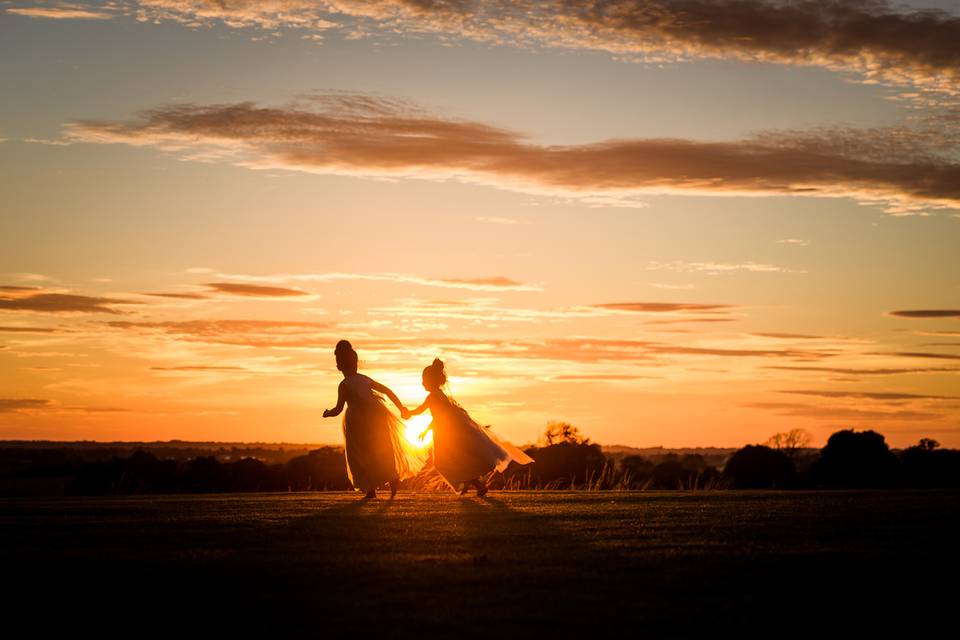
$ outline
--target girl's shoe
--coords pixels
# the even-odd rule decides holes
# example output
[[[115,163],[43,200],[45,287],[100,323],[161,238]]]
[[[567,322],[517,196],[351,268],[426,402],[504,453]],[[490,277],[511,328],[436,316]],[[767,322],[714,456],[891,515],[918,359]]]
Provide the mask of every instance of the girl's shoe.
[[[477,497],[482,497],[486,495],[488,491],[488,488],[485,483],[481,480],[476,480],[475,484],[477,491]]]
[[[367,492],[366,493],[362,499],[365,500],[372,499],[376,498],[376,490],[372,489]]]

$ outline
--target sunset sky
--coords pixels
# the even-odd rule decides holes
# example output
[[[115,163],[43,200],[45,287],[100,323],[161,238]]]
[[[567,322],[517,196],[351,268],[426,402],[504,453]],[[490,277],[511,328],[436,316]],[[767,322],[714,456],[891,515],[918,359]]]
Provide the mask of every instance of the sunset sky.
[[[809,430],[817,447],[837,428],[876,429],[897,447],[928,437],[960,447],[960,0],[918,3],[641,0],[495,1],[119,0],[105,3],[0,1],[0,439],[191,440],[341,443],[340,421],[320,417],[336,400],[335,342],[347,337],[360,353],[361,371],[391,387],[411,408],[423,400],[420,371],[437,356],[447,361],[451,393],[477,420],[518,444],[535,441],[549,419],[570,421],[598,443],[642,446],[742,446],[795,427]]]

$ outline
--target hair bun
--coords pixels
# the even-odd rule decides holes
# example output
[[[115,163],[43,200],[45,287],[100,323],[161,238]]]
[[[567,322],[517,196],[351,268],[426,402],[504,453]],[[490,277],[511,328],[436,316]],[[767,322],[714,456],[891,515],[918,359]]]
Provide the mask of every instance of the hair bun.
[[[432,364],[435,368],[442,370],[444,369],[444,365],[443,361],[438,358],[435,358]]]

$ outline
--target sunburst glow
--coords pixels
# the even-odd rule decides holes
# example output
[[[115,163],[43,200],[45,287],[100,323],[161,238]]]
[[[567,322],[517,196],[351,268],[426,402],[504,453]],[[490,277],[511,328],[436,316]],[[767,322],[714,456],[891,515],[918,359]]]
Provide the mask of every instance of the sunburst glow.
[[[405,436],[410,443],[416,447],[421,448],[426,448],[432,444],[432,439],[433,433],[431,429],[422,440],[419,437],[429,425],[431,421],[431,417],[427,414],[420,414],[405,421]]]

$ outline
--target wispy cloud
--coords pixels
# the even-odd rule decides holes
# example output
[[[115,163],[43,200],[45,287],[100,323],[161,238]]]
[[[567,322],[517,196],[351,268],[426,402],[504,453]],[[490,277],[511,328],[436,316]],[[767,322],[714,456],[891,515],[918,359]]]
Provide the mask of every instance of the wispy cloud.
[[[325,273],[277,274],[270,275],[218,274],[220,278],[231,280],[244,280],[250,282],[277,283],[304,282],[327,282],[351,280],[361,280],[380,281],[455,289],[463,289],[477,291],[542,291],[542,287],[502,276],[467,278],[430,278],[400,273],[356,273],[329,272]]]
[[[855,376],[884,376],[918,374],[950,374],[960,372],[960,367],[889,367],[867,368],[834,367],[812,366],[771,366],[770,369],[794,371],[806,371]]]
[[[662,271],[669,271],[681,273],[704,273],[708,275],[713,275],[745,272],[750,273],[806,273],[806,270],[796,270],[772,264],[760,263],[749,261],[740,263],[702,262],[693,262],[677,260],[668,262],[658,261],[649,261],[646,266],[647,270]]]
[[[945,417],[941,414],[927,411],[866,409],[856,407],[811,405],[799,403],[760,402],[744,403],[746,407],[771,410],[779,415],[827,420],[897,421],[909,421],[932,420]]]
[[[846,391],[816,390],[782,390],[780,393],[815,396],[833,398],[850,398],[876,400],[954,400],[960,399],[960,396],[950,396],[893,392]]]
[[[608,303],[593,305],[598,308],[616,311],[649,313],[727,313],[734,305],[719,304],[681,303],[647,302],[621,302],[619,303]]]
[[[474,218],[474,221],[500,225],[516,225],[529,224],[529,222],[511,218],[488,216],[480,216]]]
[[[296,170],[324,174],[465,180],[524,192],[578,198],[602,195],[635,199],[638,194],[783,195],[847,197],[870,203],[885,202],[900,214],[920,208],[960,208],[960,167],[946,157],[904,158],[893,154],[883,158],[852,152],[850,143],[840,147],[833,136],[776,136],[725,142],[666,139],[619,139],[581,145],[547,146],[534,144],[521,134],[482,123],[438,117],[402,101],[359,95],[320,95],[293,105],[266,108],[249,102],[223,105],[167,105],[148,111],[134,122],[75,122],[67,125],[67,139],[77,142],[150,146],[191,156],[201,151],[206,159],[217,158],[251,168]],[[790,271],[773,265],[757,264],[688,263],[672,265],[709,273],[732,271]]]
[[[11,14],[33,18],[63,20],[107,20],[117,17],[115,13],[95,9],[89,6],[65,5],[45,6],[13,7],[7,7],[6,12]]]

